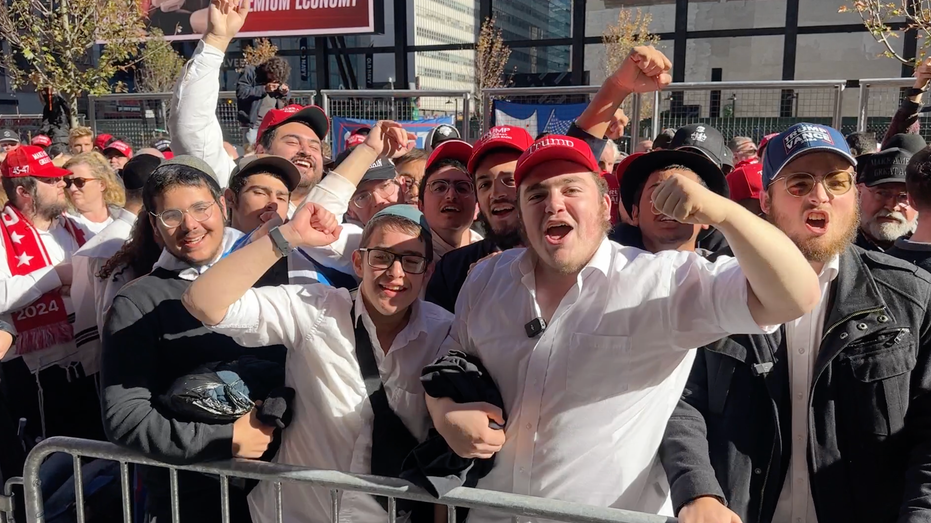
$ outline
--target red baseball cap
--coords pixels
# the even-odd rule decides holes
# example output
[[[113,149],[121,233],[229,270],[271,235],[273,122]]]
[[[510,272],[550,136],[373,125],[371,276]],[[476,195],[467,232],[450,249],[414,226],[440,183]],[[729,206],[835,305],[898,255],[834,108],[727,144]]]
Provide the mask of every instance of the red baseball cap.
[[[548,135],[533,143],[519,158],[514,176],[516,186],[520,185],[523,180],[529,175],[532,169],[545,162],[559,160],[569,161],[577,164],[592,172],[600,173],[601,170],[592,152],[591,148],[586,142],[572,137],[561,135]]]
[[[444,159],[452,159],[460,162],[464,165],[468,164],[473,152],[473,146],[465,141],[453,139],[441,142],[433,151],[429,157],[425,165],[425,171],[429,171],[431,167],[437,162]]]
[[[36,135],[31,141],[31,145],[34,145],[42,147],[49,147],[52,143],[51,139],[45,135]]]
[[[100,134],[95,138],[94,143],[95,147],[102,150],[107,146],[107,142],[113,139],[113,136],[109,134]]]
[[[110,150],[114,150],[118,152],[123,156],[127,158],[133,158],[133,153],[132,148],[126,143],[122,141],[115,141],[104,147],[103,152],[105,153]]]
[[[54,166],[52,160],[41,147],[30,145],[20,147],[10,152],[0,166],[0,173],[4,177],[11,178],[26,177],[59,178],[72,174],[68,170]]]
[[[631,163],[637,158],[648,153],[644,152],[636,152],[631,154],[626,157],[620,162],[615,165],[614,175],[619,184],[622,179],[625,173]]]
[[[747,162],[728,174],[726,178],[729,189],[731,199],[736,202],[747,199],[759,199],[763,192],[762,175],[763,164],[760,162]]]
[[[281,109],[273,109],[268,111],[260,124],[257,135],[257,141],[261,139],[265,131],[290,122],[299,122],[304,124],[313,130],[321,141],[328,135],[329,127],[329,121],[323,109],[315,105],[303,106],[294,104]]]
[[[360,134],[351,134],[346,140],[345,146],[348,149],[364,143],[367,138],[367,136]]]
[[[528,149],[533,143],[533,139],[529,133],[524,129],[519,127],[503,126],[497,126],[492,128],[476,142],[472,153],[467,165],[470,173],[474,174],[478,166],[486,155],[493,150],[502,148],[509,149],[522,153]]]
[[[765,147],[771,139],[779,135],[779,133],[773,133],[764,136],[761,140],[757,150],[757,154],[761,159],[763,156]]]

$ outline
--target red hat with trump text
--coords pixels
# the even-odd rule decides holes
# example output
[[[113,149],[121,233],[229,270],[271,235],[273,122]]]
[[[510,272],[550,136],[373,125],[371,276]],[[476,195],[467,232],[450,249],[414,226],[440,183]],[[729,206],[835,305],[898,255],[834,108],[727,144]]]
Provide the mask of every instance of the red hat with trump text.
[[[533,143],[533,139],[529,133],[524,129],[519,127],[505,126],[496,126],[488,130],[475,145],[468,163],[468,171],[474,175],[477,168],[481,162],[491,151],[499,149],[510,149],[522,153],[528,149]]]
[[[602,173],[599,165],[592,152],[591,148],[586,142],[572,137],[560,135],[548,135],[533,143],[519,158],[515,172],[515,185],[519,186],[534,168],[545,162],[564,160],[575,163],[589,172]]]
[[[60,178],[71,174],[68,170],[56,167],[49,156],[41,147],[29,145],[20,147],[10,152],[0,166],[0,173],[3,177],[10,178],[28,177],[51,178]]]
[[[261,140],[264,133],[269,130],[290,122],[296,122],[303,123],[315,132],[320,140],[324,139],[328,133],[329,129],[329,121],[323,109],[314,105],[304,106],[296,105],[290,105],[282,109],[273,109],[268,111],[262,121],[258,129],[257,136],[257,140]]]

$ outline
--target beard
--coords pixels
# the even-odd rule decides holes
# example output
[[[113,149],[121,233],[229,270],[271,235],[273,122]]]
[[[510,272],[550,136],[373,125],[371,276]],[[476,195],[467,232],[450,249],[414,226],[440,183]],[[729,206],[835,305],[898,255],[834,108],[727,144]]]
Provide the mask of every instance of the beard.
[[[892,242],[904,236],[914,233],[917,227],[917,219],[909,223],[902,213],[895,211],[891,212],[884,210],[880,210],[863,225],[870,237],[881,242]],[[895,222],[880,222],[877,218],[890,218],[895,220]]]
[[[841,254],[856,238],[860,220],[859,207],[855,205],[853,214],[842,218],[835,213],[828,213],[833,221],[827,234],[817,237],[802,237],[787,231],[784,225],[790,223],[796,217],[783,214],[773,205],[771,214],[767,214],[767,220],[785,233],[793,242],[808,261],[815,263],[825,263],[835,256]]]
[[[67,204],[63,201],[53,200],[51,201],[37,201],[35,211],[36,215],[41,216],[43,219],[52,220],[64,213],[67,209]]]
[[[479,220],[485,232],[485,237],[493,242],[496,246],[502,250],[508,250],[520,246],[524,244],[524,238],[522,237],[520,225],[515,230],[505,231],[496,231],[485,216],[484,213],[479,213]]]
[[[296,189],[307,191],[311,189],[322,180],[323,172],[323,165],[313,157],[302,153],[299,153],[291,158],[291,162],[302,161],[306,162],[310,164],[310,171],[305,173],[303,168],[298,167],[301,177]]]

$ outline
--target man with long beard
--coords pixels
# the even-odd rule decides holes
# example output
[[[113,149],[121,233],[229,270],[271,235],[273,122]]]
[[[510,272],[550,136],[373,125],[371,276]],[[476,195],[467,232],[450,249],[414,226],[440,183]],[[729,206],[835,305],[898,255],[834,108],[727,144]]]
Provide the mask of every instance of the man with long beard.
[[[680,522],[808,523],[834,521],[928,521],[931,516],[931,440],[928,429],[931,418],[931,315],[928,308],[931,288],[930,275],[898,259],[852,245],[859,223],[854,171],[856,162],[839,131],[819,125],[798,124],[774,138],[764,159],[761,206],[766,216],[796,244],[819,276],[823,298],[815,309],[768,335],[732,336],[700,349],[680,402],[670,420],[660,454],[670,483],[673,504]]]
[[[857,181],[858,185],[860,212],[860,227],[855,244],[865,249],[883,252],[892,247],[897,239],[911,235],[916,229],[918,211],[909,204],[906,186],[906,167],[912,154],[904,149],[895,148],[872,154],[862,161],[867,162],[862,168],[862,174]]]

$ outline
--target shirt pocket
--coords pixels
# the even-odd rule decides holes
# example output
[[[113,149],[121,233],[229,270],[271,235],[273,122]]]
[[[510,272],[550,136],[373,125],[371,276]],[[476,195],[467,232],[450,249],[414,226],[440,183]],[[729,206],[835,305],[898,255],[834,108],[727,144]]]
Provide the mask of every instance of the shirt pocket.
[[[567,368],[567,391],[574,396],[583,396],[594,401],[610,398],[627,392],[629,386],[630,350],[630,339],[625,336],[611,336],[574,333],[571,337]]]
[[[423,441],[430,426],[429,417],[423,392],[410,392],[401,387],[393,387],[386,392],[390,392],[389,404],[394,412],[399,416],[410,433],[419,441]]]
[[[916,365],[915,341],[909,329],[895,329],[874,334],[865,339],[858,340],[845,349],[842,360],[848,368],[852,377],[853,395],[848,396],[855,399],[857,415],[861,428],[869,433],[886,436],[897,433],[904,427],[904,418],[907,410],[910,373]]]

